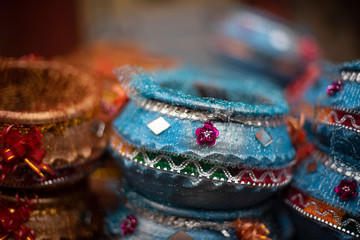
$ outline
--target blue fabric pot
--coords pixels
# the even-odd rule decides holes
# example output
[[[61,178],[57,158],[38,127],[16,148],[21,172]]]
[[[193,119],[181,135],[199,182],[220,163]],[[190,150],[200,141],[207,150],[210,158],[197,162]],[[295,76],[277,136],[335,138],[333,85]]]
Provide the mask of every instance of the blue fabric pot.
[[[300,164],[295,172],[293,182],[285,200],[293,210],[295,224],[300,239],[360,239],[360,199],[358,195],[360,178],[360,165],[359,161],[360,141],[359,111],[358,106],[359,101],[360,65],[359,61],[343,64],[339,69],[335,84],[323,89],[315,103],[315,111],[314,126],[315,134],[313,140],[317,148],[309,158]],[[329,91],[329,88],[339,87],[333,92]]]
[[[238,218],[245,219],[249,221],[261,221],[270,232],[267,237],[274,239],[283,239],[281,236],[280,226],[276,218],[270,214],[271,203],[265,204],[260,204],[256,207],[232,211],[201,211],[190,209],[177,208],[164,204],[159,204],[130,191],[126,191],[127,202],[114,212],[109,213],[105,220],[105,238],[111,237],[117,239],[141,239],[148,240],[166,239],[181,232],[186,236],[196,240],[221,239],[227,240],[230,239],[238,239],[235,231],[232,227],[232,222]],[[133,233],[124,234],[121,225],[128,215],[133,215],[137,220],[137,224]]]
[[[130,185],[138,192],[149,198],[160,202],[173,204],[175,206],[217,210],[228,210],[254,205],[268,198],[281,188],[288,184],[292,176],[291,169],[295,153],[286,130],[285,117],[289,110],[280,90],[271,84],[249,76],[241,82],[236,79],[218,76],[214,77],[195,71],[185,70],[157,72],[155,75],[136,69],[125,68],[117,71],[118,76],[130,94],[130,102],[116,119],[113,125],[114,129],[109,148],[121,166]],[[199,136],[196,135],[197,129],[204,129],[208,121],[219,133],[213,142],[207,142],[203,145],[199,144]],[[149,123],[160,118],[160,133],[156,133],[149,127]]]

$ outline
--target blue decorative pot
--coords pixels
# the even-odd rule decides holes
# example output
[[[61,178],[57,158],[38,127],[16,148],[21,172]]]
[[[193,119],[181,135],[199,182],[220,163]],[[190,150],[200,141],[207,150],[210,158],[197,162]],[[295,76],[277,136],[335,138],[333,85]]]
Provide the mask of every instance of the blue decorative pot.
[[[293,210],[295,223],[300,239],[360,239],[360,199],[358,195],[358,185],[360,181],[360,165],[359,161],[360,143],[359,101],[360,77],[360,61],[343,64],[339,69],[338,75],[331,84],[324,88],[315,103],[314,130],[314,142],[316,149],[310,157],[300,164],[294,175],[294,180],[285,200]]]
[[[228,210],[251,206],[268,199],[291,181],[293,160],[295,153],[287,132],[285,123],[288,107],[279,89],[271,84],[249,75],[242,80],[219,76],[213,77],[200,72],[187,70],[161,71],[153,75],[140,69],[128,67],[115,71],[130,96],[130,101],[114,122],[111,142],[109,147],[122,169],[129,184],[134,190],[152,200],[180,207],[217,210]]]
[[[127,199],[121,207],[108,215],[105,221],[104,239],[142,239],[146,240],[179,239],[184,240],[188,239],[205,240],[213,239],[219,240],[238,239],[235,226],[243,226],[242,224],[253,225],[250,231],[263,239],[283,239],[280,226],[277,217],[271,214],[271,202],[264,204],[260,204],[256,207],[239,210],[225,211],[210,211],[179,208],[154,202],[135,193],[130,191],[124,191]],[[239,225],[234,225],[236,221]]]

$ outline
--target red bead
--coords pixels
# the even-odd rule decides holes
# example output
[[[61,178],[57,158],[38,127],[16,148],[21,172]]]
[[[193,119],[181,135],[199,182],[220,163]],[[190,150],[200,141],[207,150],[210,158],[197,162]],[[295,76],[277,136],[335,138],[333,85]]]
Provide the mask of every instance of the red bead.
[[[347,180],[343,179],[345,180],[341,180],[340,184],[336,187],[334,189],[335,192],[339,194],[340,198],[343,200],[348,200],[349,198],[353,198],[357,197],[358,193],[356,190],[357,186],[357,184],[355,181],[351,181]]]

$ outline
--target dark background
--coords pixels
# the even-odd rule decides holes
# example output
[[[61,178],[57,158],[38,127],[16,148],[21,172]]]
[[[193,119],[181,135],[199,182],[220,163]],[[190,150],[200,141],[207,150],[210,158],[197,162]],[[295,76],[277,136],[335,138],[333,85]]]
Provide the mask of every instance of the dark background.
[[[280,0],[274,1],[252,0],[237,1],[225,0],[104,0],[100,1],[92,0],[31,0],[16,0],[12,1],[0,0],[0,55],[10,57],[18,57],[25,54],[34,53],[47,57],[68,53],[82,45],[101,40],[116,42],[123,41],[136,41],[148,48],[157,52],[179,56],[181,58],[195,62],[206,62],[208,49],[206,43],[211,24],[216,17],[236,7],[238,3],[246,4],[267,10],[301,25],[310,30],[316,38],[325,59],[334,62],[348,61],[360,57],[360,16],[359,12],[360,1],[352,0],[343,1],[337,0]]]

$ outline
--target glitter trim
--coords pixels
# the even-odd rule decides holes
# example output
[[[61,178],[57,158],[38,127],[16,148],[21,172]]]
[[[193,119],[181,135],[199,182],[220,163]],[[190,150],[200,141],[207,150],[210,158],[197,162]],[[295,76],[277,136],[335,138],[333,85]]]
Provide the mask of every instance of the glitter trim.
[[[360,133],[360,114],[350,110],[340,109],[334,109],[323,107],[317,107],[316,109],[315,120],[323,124],[329,125],[332,126],[338,126],[343,127],[346,129],[355,131],[359,133]]]
[[[312,154],[312,155],[314,158],[315,159],[323,164],[330,169],[339,173],[350,178],[352,178],[357,181],[360,182],[360,172],[356,171],[353,169],[349,167],[344,164],[338,163],[339,162],[334,162],[330,155],[319,150],[320,149],[315,149]],[[337,166],[340,165],[342,166]]]
[[[110,144],[112,149],[118,154],[134,163],[154,169],[174,173],[181,174],[187,176],[195,176],[210,179],[215,181],[226,182],[254,187],[269,188],[284,186],[290,182],[292,178],[292,163],[283,168],[275,169],[249,169],[245,167],[233,166],[224,166],[224,164],[216,163],[193,157],[186,156],[179,154],[173,154],[163,151],[156,151],[136,146],[128,143],[115,133],[111,137]]]
[[[232,221],[226,221],[222,223],[210,221],[205,221],[198,219],[190,218],[175,216],[168,216],[153,212],[147,210],[137,205],[130,205],[130,203],[126,203],[127,207],[129,208],[137,214],[150,220],[163,225],[178,228],[189,230],[196,230],[207,229],[220,232],[226,237],[230,237],[230,234],[228,232],[232,227]]]
[[[360,83],[360,74],[359,72],[343,71],[341,73],[341,77],[343,81],[347,81]]]
[[[325,204],[313,198],[306,195],[295,188],[291,188],[291,189],[285,201],[291,207],[305,216],[312,219],[325,224],[333,228],[348,234],[356,237],[360,237],[360,225],[358,221],[352,218],[344,212],[331,206]],[[356,227],[349,226],[351,222]]]
[[[209,121],[215,121],[234,122],[246,125],[256,126],[273,127],[279,126],[285,123],[285,116],[269,117],[261,117],[238,115],[233,116],[231,111],[225,113],[220,111],[210,112],[202,110],[189,109],[184,107],[176,106],[163,102],[153,100],[149,100],[138,96],[133,100],[138,107],[151,112],[154,112],[171,117],[175,117],[181,119],[187,119],[193,121],[200,121],[204,122]]]
[[[45,124],[40,124],[36,125],[38,129],[39,129],[41,133],[51,132],[55,135],[63,135],[66,128],[69,128],[80,124],[90,119],[94,114],[93,112],[89,112],[84,115],[84,116],[62,122]],[[17,130],[21,133],[19,134],[25,134],[29,132],[31,128],[35,125],[27,124],[18,124],[12,128]],[[0,122],[0,128],[4,128],[9,126],[13,124],[14,123],[10,123]]]

